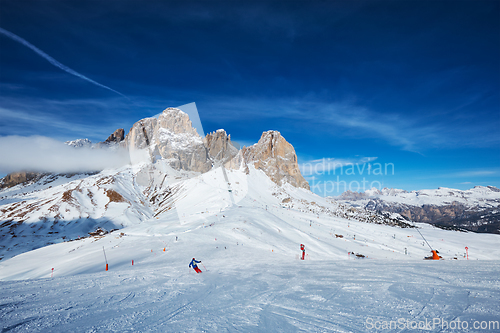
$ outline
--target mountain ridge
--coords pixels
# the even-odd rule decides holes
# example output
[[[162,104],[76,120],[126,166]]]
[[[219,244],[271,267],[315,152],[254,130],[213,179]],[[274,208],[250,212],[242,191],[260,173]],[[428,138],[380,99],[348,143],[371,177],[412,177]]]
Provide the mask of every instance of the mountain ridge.
[[[272,204],[274,210],[272,219],[280,219],[281,209],[309,215],[305,225],[312,227],[314,219],[324,216],[349,226],[349,221],[386,225],[406,229],[415,227],[398,212],[362,206],[353,207],[350,203],[320,197],[311,192],[307,183],[300,173],[294,148],[278,131],[265,131],[256,144],[238,150],[231,141],[231,137],[222,129],[209,133],[203,139],[194,129],[186,113],[174,108],[168,108],[156,118],[145,118],[134,123],[128,134],[121,140],[123,132],[117,131],[108,138],[109,146],[113,149],[127,149],[135,160],[123,167],[87,173],[67,174],[42,174],[32,179],[20,177],[23,182],[0,191],[0,259],[7,259],[18,254],[52,244],[79,239],[98,228],[109,230],[147,225],[168,215],[171,223],[173,214],[180,225],[198,224],[226,210],[244,207],[250,212],[256,209],[260,211]],[[344,237],[334,233],[332,228],[331,237]]]
[[[294,181],[301,177],[294,149],[277,131],[265,132],[259,142],[252,147],[239,150],[231,143],[230,137],[223,129],[208,134],[202,139],[193,127],[188,115],[179,109],[167,108],[156,118],[145,118],[135,122],[125,137],[122,129],[117,130],[105,141],[95,145],[86,139],[70,141],[66,143],[76,149],[87,148],[128,149],[131,157],[138,156],[132,163],[121,168],[88,173],[68,174],[57,174],[22,172],[5,177],[0,184],[6,184],[0,191],[0,233],[2,240],[0,246],[1,258],[57,242],[66,241],[84,236],[98,227],[109,230],[117,229],[158,216],[173,209],[182,210],[175,202],[178,195],[185,190],[181,182],[216,169],[221,169],[226,179],[223,186],[229,195],[226,199],[228,204],[237,202],[237,186],[228,180],[224,165],[231,171],[241,170],[245,173],[261,171],[279,186],[290,182],[295,186]],[[275,139],[270,147],[265,139],[269,135]],[[271,159],[280,159],[279,163],[273,163]]]
[[[493,186],[476,186],[468,190],[461,190],[442,187],[432,190],[407,191],[398,189],[371,189],[364,192],[345,192],[336,198],[341,202],[356,207],[361,207],[373,211],[392,213],[397,213],[411,221],[428,223],[445,228],[459,228],[477,232],[500,233],[500,189]]]

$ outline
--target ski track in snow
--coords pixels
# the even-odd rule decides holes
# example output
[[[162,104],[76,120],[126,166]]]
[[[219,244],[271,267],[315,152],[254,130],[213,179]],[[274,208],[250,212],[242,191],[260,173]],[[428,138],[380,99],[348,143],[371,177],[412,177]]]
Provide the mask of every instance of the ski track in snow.
[[[366,332],[365,322],[368,317],[378,320],[396,320],[400,318],[418,321],[431,320],[436,317],[445,320],[497,320],[500,312],[500,277],[498,273],[498,262],[482,261],[464,262],[407,262],[343,261],[308,262],[298,261],[290,263],[271,262],[261,263],[255,261],[247,264],[237,265],[227,264],[220,268],[197,274],[164,264],[151,268],[132,267],[128,270],[45,279],[1,282],[2,291],[0,301],[2,332],[58,332],[62,331],[85,332],[114,331],[118,332],[249,331],[293,332],[297,331],[326,332]]]

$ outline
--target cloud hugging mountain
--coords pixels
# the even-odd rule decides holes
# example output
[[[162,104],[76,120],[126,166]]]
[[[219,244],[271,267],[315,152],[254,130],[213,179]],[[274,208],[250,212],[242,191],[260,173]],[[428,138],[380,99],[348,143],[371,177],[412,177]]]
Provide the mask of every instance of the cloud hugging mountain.
[[[165,160],[173,169],[190,172],[203,173],[222,164],[231,169],[248,168],[249,163],[264,171],[276,184],[289,183],[294,186],[309,189],[309,185],[300,172],[295,151],[292,145],[277,131],[268,131],[263,133],[261,139],[254,145],[239,150],[231,141],[231,136],[221,129],[208,134],[202,139],[193,126],[188,114],[176,108],[168,108],[156,117],[144,118],[135,123],[125,137],[123,129],[118,129],[104,141],[93,145],[88,139],[80,139],[69,141],[64,145],[55,140],[43,137],[5,137],[1,139],[2,147],[0,154],[4,157],[0,163],[0,169],[6,172],[15,172],[24,176],[9,177],[0,183],[0,188],[13,186],[20,182],[26,181],[26,174],[40,173],[67,173],[100,171],[106,168],[116,168],[130,163],[135,164],[145,162],[150,163],[160,159]]]

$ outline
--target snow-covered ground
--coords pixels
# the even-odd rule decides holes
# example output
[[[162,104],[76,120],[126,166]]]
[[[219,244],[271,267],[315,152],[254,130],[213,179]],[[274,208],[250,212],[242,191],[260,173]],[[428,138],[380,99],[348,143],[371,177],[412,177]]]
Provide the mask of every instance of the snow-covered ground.
[[[468,331],[478,331],[473,328],[474,321],[500,321],[500,236],[441,230],[426,224],[418,224],[420,232],[445,260],[423,261],[431,252],[416,229],[361,222],[359,212],[350,209],[343,218],[330,213],[344,208],[308,191],[288,186],[279,187],[260,171],[251,168],[249,176],[240,170],[227,171],[230,193],[221,168],[172,185],[176,190],[161,197],[164,180],[160,176],[146,188],[135,185],[120,192],[132,195],[135,187],[141,188],[143,195],[155,199],[150,213],[131,204],[142,220],[99,238],[94,237],[46,246],[0,262],[0,319],[2,332],[19,331],[59,332],[138,331],[174,332],[193,331],[276,331],[280,332],[309,331],[361,332],[387,321],[396,321],[401,331],[419,321],[468,321]],[[203,274],[196,274],[187,266],[193,256],[202,261]],[[306,244],[307,261],[299,260],[300,244]],[[136,171],[122,170],[116,179]],[[436,325],[432,331],[447,331]],[[105,259],[110,269],[105,271]],[[464,248],[468,248],[468,261]]]
[[[253,256],[243,260],[228,256],[215,260],[199,252],[208,271],[196,274],[187,267],[189,261],[171,260],[169,252],[156,254],[156,260],[145,260],[135,265],[116,269],[111,265],[111,271],[59,277],[56,270],[53,278],[2,282],[0,299],[2,332],[237,332],[298,332],[422,331],[410,329],[427,322],[431,332],[479,332],[475,327],[498,324],[500,311],[500,278],[497,261],[393,261],[367,260],[339,261],[335,260],[315,261],[286,260],[270,257]],[[455,328],[459,319],[461,328],[466,324],[468,329],[443,329],[446,321],[449,327]],[[385,321],[393,329],[382,329]]]

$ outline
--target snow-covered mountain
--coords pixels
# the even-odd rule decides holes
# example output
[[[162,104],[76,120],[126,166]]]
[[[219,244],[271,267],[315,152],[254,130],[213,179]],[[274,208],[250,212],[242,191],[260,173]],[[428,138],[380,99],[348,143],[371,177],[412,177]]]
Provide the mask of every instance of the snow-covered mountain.
[[[178,259],[190,251],[201,252],[206,256],[219,257],[221,247],[236,249],[240,246],[251,248],[252,255],[266,255],[270,252],[284,258],[295,259],[300,243],[306,244],[310,258],[317,260],[348,259],[350,254],[368,258],[415,259],[420,260],[429,253],[429,249],[417,231],[397,214],[390,216],[355,208],[318,196],[307,190],[287,184],[277,185],[264,172],[251,165],[246,169],[235,170],[218,168],[191,178],[186,177],[185,171],[176,171],[163,159],[152,164],[143,164],[91,175],[59,176],[23,187],[15,186],[7,193],[13,202],[2,206],[2,211],[12,222],[5,221],[2,231],[2,253],[6,258],[0,262],[0,278],[32,278],[45,276],[47,264],[59,267],[59,274],[72,274],[100,270],[100,266],[93,259],[104,244],[113,254],[114,249],[128,260],[121,259],[112,266],[127,265],[129,256],[138,262],[150,255],[150,250],[159,251],[174,246],[174,239],[181,239],[182,243],[177,244]],[[424,224],[419,226],[428,241],[436,247],[445,259],[463,259],[463,248],[467,245],[474,249],[474,258],[487,259],[500,255],[498,246],[499,236],[440,230]],[[108,234],[89,237],[88,233],[98,228],[107,230],[120,229]],[[17,262],[25,264],[21,268],[11,269]],[[71,262],[72,258],[79,260],[77,269]],[[251,254],[242,249],[241,258]],[[52,258],[54,251],[62,255]],[[39,262],[39,256],[46,258]]]
[[[208,134],[203,140],[193,127],[187,114],[178,109],[168,108],[156,118],[146,118],[135,123],[125,138],[123,130],[117,130],[105,141],[95,145],[86,139],[65,142],[74,148],[89,147],[96,149],[111,145],[119,145],[130,151],[132,165],[116,170],[110,170],[89,174],[44,174],[25,171],[9,175],[1,180],[0,201],[0,258],[8,258],[24,252],[55,243],[84,237],[98,227],[110,230],[126,227],[160,215],[164,211],[172,208],[183,185],[173,185],[224,165],[230,170],[242,170],[246,176],[250,169],[261,170],[277,184],[284,186],[287,182],[304,187],[309,187],[298,170],[297,159],[293,147],[276,131],[265,132],[257,144],[241,150],[236,149],[224,129]],[[230,192],[231,185],[227,178],[221,181]],[[233,192],[230,198],[234,204]]]
[[[0,258],[7,259],[21,253],[52,244],[85,237],[97,228],[112,230],[137,225],[154,218],[160,218],[164,213],[175,210],[181,223],[185,223],[198,207],[214,205],[221,210],[236,204],[244,198],[251,200],[246,186],[248,177],[254,177],[255,187],[271,182],[275,188],[267,188],[272,193],[264,204],[309,212],[314,217],[320,214],[347,219],[406,227],[410,226],[397,214],[375,214],[362,209],[350,208],[332,201],[326,201],[308,191],[308,185],[300,173],[294,148],[276,131],[266,131],[255,145],[238,150],[232,144],[229,136],[223,129],[208,134],[203,140],[192,126],[188,116],[179,109],[168,108],[157,118],[147,118],[136,122],[125,138],[122,131],[116,130],[106,142],[114,142],[130,150],[132,164],[118,169],[111,169],[89,174],[35,174],[32,178],[27,171],[16,177],[10,175],[2,181],[7,184],[0,192]],[[214,176],[215,183],[211,181],[208,192],[199,191],[209,169],[214,173],[220,172],[221,179]],[[196,203],[180,200],[187,196],[196,198]],[[231,180],[232,175],[238,175],[241,181]]]
[[[204,330],[210,332],[237,329],[245,331],[319,331],[366,331],[369,318],[376,321],[401,319],[416,322],[438,317],[449,322],[456,319],[487,321],[496,320],[499,310],[498,265],[492,260],[500,256],[499,235],[467,233],[437,229],[427,224],[418,224],[420,232],[399,220],[343,205],[289,184],[278,185],[253,165],[238,170],[217,168],[191,178],[185,178],[184,172],[173,170],[164,159],[154,163],[70,178],[59,176],[47,184],[32,184],[31,193],[19,194],[21,198],[45,197],[53,190],[86,209],[86,214],[102,214],[104,219],[77,219],[54,231],[75,230],[86,220],[98,222],[94,227],[111,228],[118,225],[120,229],[110,233],[98,232],[83,238],[63,242],[59,233],[53,243],[0,262],[0,277],[3,330],[50,331],[169,331]],[[420,234],[447,260],[439,263],[422,261],[429,251]],[[199,259],[203,274],[196,274],[187,266],[192,257]],[[68,204],[63,210],[69,214],[79,214],[82,210]],[[30,240],[28,232],[11,240],[21,243]],[[306,261],[299,260],[301,243],[306,245]],[[31,239],[41,245],[46,239],[39,234]],[[436,326],[431,332],[439,332],[442,326]]]
[[[77,148],[88,147],[92,147],[92,141],[86,138],[84,139],[78,139],[64,142],[68,145]]]
[[[368,190],[363,193],[352,192],[348,191],[337,197],[339,201],[355,207],[361,207],[373,211],[398,213],[412,221],[429,223],[444,227],[461,228],[477,232],[500,233],[500,189],[492,186],[477,186],[466,191],[447,188],[440,188],[432,190],[422,190],[409,192],[402,190],[385,188],[381,190],[375,189]]]
[[[464,193],[441,189],[435,192],[423,191],[409,193],[391,190],[364,193],[356,202],[368,201],[361,207],[352,207],[352,202],[343,197],[345,202],[319,197],[308,190],[309,186],[300,173],[294,148],[276,131],[265,131],[257,143],[239,150],[234,147],[229,135],[222,129],[201,138],[192,126],[187,114],[178,109],[169,108],[156,118],[147,118],[136,122],[125,137],[123,131],[116,130],[107,141],[129,149],[132,163],[119,169],[110,169],[95,173],[66,175],[42,174],[30,179],[21,177],[19,184],[0,190],[0,258],[7,259],[22,253],[48,245],[87,237],[88,233],[100,228],[108,231],[141,225],[174,212],[178,222],[182,224],[205,221],[207,216],[249,202],[254,204],[246,207],[250,209],[285,209],[306,214],[309,223],[322,216],[347,222],[354,221],[407,228],[413,228],[398,212],[380,209],[373,204],[383,202],[379,197],[390,198],[402,208],[401,200],[448,205],[450,195],[460,202],[474,202],[476,206],[498,207],[498,193],[490,188],[478,188]]]
[[[440,229],[428,224],[411,223],[397,213],[381,212],[353,206],[335,199],[320,197],[308,190],[308,185],[300,174],[294,149],[277,131],[266,131],[255,145],[237,150],[223,129],[201,138],[192,127],[186,114],[176,109],[168,109],[159,117],[139,120],[122,140],[119,132],[109,141],[111,146],[129,149],[131,163],[120,168],[85,174],[41,174],[31,177],[28,172],[10,176],[10,184],[0,189],[0,295],[2,331],[157,331],[342,331],[368,331],[371,321],[403,319],[418,322],[438,317],[449,322],[456,319],[491,321],[498,318],[498,266],[489,261],[500,256],[499,235],[471,233]],[[428,243],[447,261],[427,262],[421,260],[430,254]],[[187,266],[193,257],[199,258],[203,274],[196,274]],[[300,260],[300,244],[305,244],[306,260]],[[439,325],[432,331],[442,331]]]

